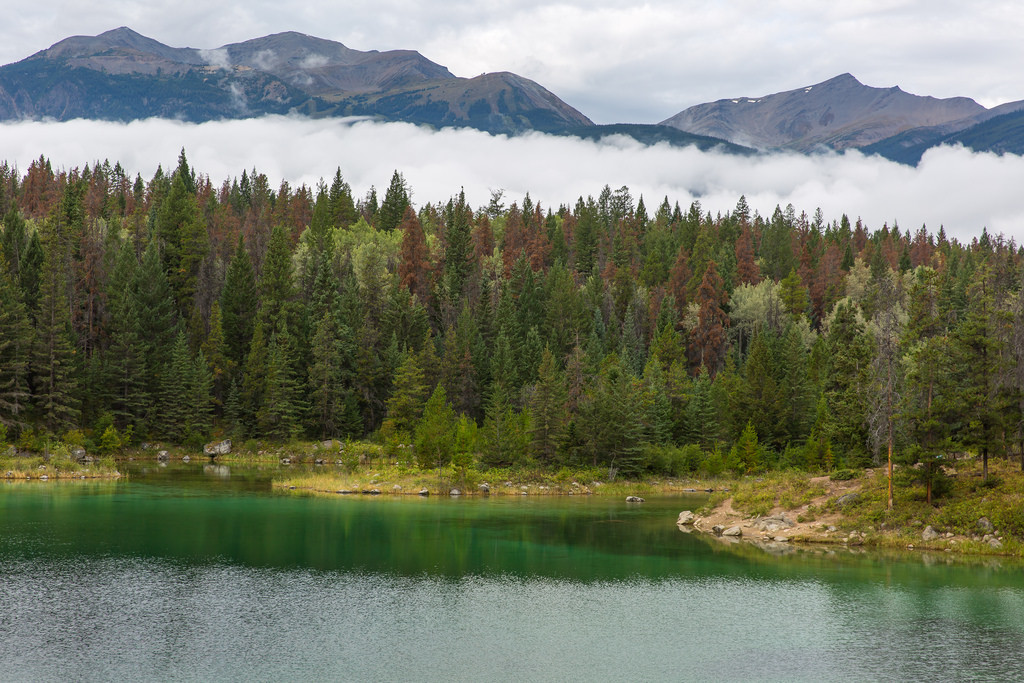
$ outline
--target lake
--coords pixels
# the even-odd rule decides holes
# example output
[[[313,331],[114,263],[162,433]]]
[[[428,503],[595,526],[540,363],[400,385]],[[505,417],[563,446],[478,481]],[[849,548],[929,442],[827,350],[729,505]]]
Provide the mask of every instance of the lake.
[[[699,507],[700,497],[661,498],[636,505],[601,497],[502,497],[450,499],[381,496],[317,497],[270,491],[268,471],[180,464],[164,468],[134,463],[128,480],[113,482],[3,482],[0,487],[0,681],[134,680],[269,681],[292,680],[638,680],[709,681],[1024,680],[1024,565],[1007,559],[961,560],[945,555],[796,550],[780,555],[680,532],[673,523],[679,511]]]

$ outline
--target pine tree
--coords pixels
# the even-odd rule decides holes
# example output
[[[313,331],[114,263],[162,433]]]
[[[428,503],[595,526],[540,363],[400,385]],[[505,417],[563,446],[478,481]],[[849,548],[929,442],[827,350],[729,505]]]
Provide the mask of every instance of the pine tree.
[[[558,368],[553,355],[549,348],[545,347],[538,372],[538,378],[531,397],[530,405],[533,422],[531,431],[532,441],[532,450],[535,456],[541,463],[549,465],[554,462],[556,452],[565,424],[567,395],[564,378]]]
[[[261,272],[259,282],[259,306],[256,317],[263,323],[267,336],[277,335],[285,327],[294,327],[295,317],[295,299],[294,272],[288,238],[283,226],[278,225],[273,229]]]
[[[182,152],[178,169],[173,176],[170,189],[156,213],[155,233],[160,244],[164,271],[175,293],[179,316],[184,317],[190,305],[196,289],[199,267],[209,251],[209,242],[204,218],[199,209],[194,190],[194,178],[190,180],[190,172]]]
[[[416,354],[408,353],[396,372],[394,382],[394,389],[387,403],[387,418],[394,426],[396,433],[410,435],[414,432],[416,425],[421,417],[427,392],[427,387]]]
[[[201,350],[193,359],[186,383],[186,393],[191,409],[188,414],[185,425],[185,432],[186,438],[199,442],[206,441],[212,428],[213,410],[214,405],[212,393],[213,385],[213,377],[210,370],[210,363]]]
[[[2,260],[5,250],[0,247],[0,426],[4,427],[9,438],[14,435],[25,425],[29,403],[29,361],[32,344],[32,329],[17,287]]]
[[[398,272],[401,286],[417,297],[421,304],[427,305],[429,301],[429,254],[421,224],[411,207],[407,207],[400,228],[403,234],[400,262],[398,268]]]
[[[178,331],[169,360],[162,374],[158,408],[158,417],[154,429],[171,440],[180,443],[185,436],[190,413],[200,406],[190,406],[189,381],[193,365],[189,352],[185,333]]]
[[[332,311],[325,311],[317,324],[311,347],[311,362],[308,369],[308,384],[310,391],[311,422],[322,437],[340,435],[343,430],[343,417],[349,379],[345,361],[355,355],[346,326],[343,334],[337,317]]]
[[[108,332],[109,346],[105,353],[106,391],[110,397],[110,407],[117,426],[123,430],[130,425],[140,425],[144,419],[149,401],[145,383],[146,365],[145,353],[147,346],[141,335],[135,295],[130,288],[125,288],[113,303],[111,320]]]
[[[700,305],[697,325],[693,332],[691,344],[691,362],[694,367],[706,367],[713,378],[725,360],[726,346],[725,327],[728,323],[728,318],[722,308],[725,298],[722,281],[718,276],[714,261],[709,261],[696,297]]]
[[[421,469],[439,468],[451,461],[454,449],[456,419],[454,412],[447,402],[444,386],[438,385],[424,406],[422,417],[416,427],[415,440],[415,456]]]
[[[262,401],[256,412],[256,426],[259,433],[275,438],[284,440],[295,437],[299,433],[300,423],[298,386],[293,373],[293,356],[286,325],[279,333],[271,337],[267,350],[266,371]]]
[[[222,410],[227,391],[230,374],[228,361],[225,355],[226,348],[220,302],[215,300],[211,308],[209,324],[210,328],[209,332],[201,347],[201,352],[207,363],[211,384],[211,394],[214,410],[219,414]]]
[[[136,271],[132,289],[136,294],[136,309],[138,317],[139,338],[144,345],[143,356],[145,367],[143,378],[144,387],[149,397],[149,407],[152,411],[163,386],[162,374],[169,363],[179,327],[173,293],[160,264],[156,243],[151,241],[147,247],[140,266]]]
[[[234,377],[242,366],[252,340],[258,297],[254,270],[241,236],[239,236],[238,245],[228,267],[220,302],[226,356]]]
[[[401,223],[407,208],[410,204],[409,191],[406,182],[401,174],[396,170],[393,175],[383,201],[377,213],[376,228],[382,231],[392,231]]]
[[[76,426],[80,415],[77,375],[77,360],[66,293],[67,289],[66,272],[58,251],[59,245],[54,236],[48,237],[40,281],[39,306],[36,317],[36,336],[32,364],[35,411],[45,427],[52,433],[58,433]]]
[[[873,356],[870,337],[866,332],[855,305],[847,301],[841,301],[836,307],[829,329],[828,340],[831,362],[824,388],[830,422],[828,435],[831,443],[844,460],[844,465],[855,467],[869,465],[867,448],[868,438],[866,419],[868,412],[867,397],[870,363]]]

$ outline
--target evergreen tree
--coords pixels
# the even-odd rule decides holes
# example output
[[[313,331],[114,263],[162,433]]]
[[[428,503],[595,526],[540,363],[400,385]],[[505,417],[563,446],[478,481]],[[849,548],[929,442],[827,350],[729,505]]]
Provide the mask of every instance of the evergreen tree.
[[[567,394],[564,379],[549,348],[545,347],[538,372],[538,378],[531,397],[530,405],[533,422],[531,431],[532,441],[532,451],[540,463],[551,465],[554,461],[556,452],[565,424]]]
[[[293,373],[293,357],[287,325],[279,333],[272,336],[267,348],[266,361],[266,373],[264,378],[262,399],[255,414],[257,432],[278,439],[288,439],[296,436],[300,428],[300,411],[298,386]]]
[[[388,419],[394,426],[395,432],[401,434],[412,435],[421,416],[427,392],[427,386],[416,354],[408,353],[396,373],[394,381],[394,389],[388,401]]]
[[[25,425],[29,400],[29,361],[32,344],[32,329],[19,292],[8,269],[0,262],[0,424],[11,437]],[[4,248],[0,248],[0,257],[6,253]]]
[[[195,398],[189,393],[189,380],[193,366],[184,332],[178,331],[169,360],[161,378],[162,384],[159,403],[158,420],[154,426],[157,432],[176,442],[181,442],[185,436],[191,412],[202,407],[189,405],[189,399]]]
[[[33,386],[35,410],[43,425],[52,433],[60,433],[77,425],[80,414],[78,391],[76,353],[66,292],[67,288],[66,271],[58,250],[59,245],[55,236],[48,236],[40,282],[39,305],[36,317],[36,336],[32,362]]]
[[[406,210],[410,203],[408,187],[402,175],[396,170],[393,175],[383,201],[377,213],[376,228],[382,231],[392,231],[401,223]]]
[[[238,245],[228,266],[220,303],[224,335],[225,355],[230,365],[232,373],[236,372],[242,365],[251,343],[256,312],[258,305],[258,297],[254,270],[241,236],[239,236]]]
[[[415,453],[417,462],[422,469],[440,468],[451,461],[454,450],[456,419],[454,412],[448,404],[444,387],[438,384],[424,406],[422,417],[416,427],[415,440]]]
[[[226,346],[221,311],[220,302],[215,300],[211,308],[209,325],[210,330],[201,347],[201,351],[207,362],[210,375],[212,400],[214,409],[218,414],[221,412],[227,391],[230,374],[230,368],[226,355]]]
[[[866,427],[866,419],[868,412],[867,397],[870,363],[873,356],[870,336],[866,332],[855,305],[847,301],[842,301],[837,306],[829,328],[828,340],[831,362],[825,383],[824,394],[831,421],[828,435],[832,445],[843,459],[843,465],[856,467],[869,465],[867,449],[868,437]]]

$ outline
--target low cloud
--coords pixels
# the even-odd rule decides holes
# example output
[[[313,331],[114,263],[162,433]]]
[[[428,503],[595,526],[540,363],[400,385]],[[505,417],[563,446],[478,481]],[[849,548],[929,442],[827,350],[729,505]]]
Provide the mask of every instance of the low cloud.
[[[129,172],[151,177],[159,164],[172,169],[182,146],[195,169],[210,176],[215,184],[254,168],[266,174],[274,188],[282,180],[314,187],[321,177],[329,179],[337,166],[360,197],[374,185],[382,193],[397,168],[412,186],[416,203],[444,201],[464,188],[471,205],[486,206],[492,189],[503,188],[508,201],[520,201],[527,192],[546,207],[571,204],[580,196],[597,195],[606,183],[613,189],[628,185],[634,198],[642,196],[651,211],[666,197],[686,209],[695,198],[711,214],[730,212],[742,193],[752,208],[766,216],[789,203],[810,215],[820,206],[828,222],[847,214],[852,221],[860,217],[872,231],[887,223],[912,232],[925,223],[933,233],[943,224],[948,234],[968,241],[984,228],[1024,243],[1024,206],[1019,199],[1019,188],[1024,186],[1024,159],[946,147],[929,151],[916,169],[855,152],[814,156],[778,154],[749,158],[661,145],[646,147],[621,136],[598,143],[538,134],[509,138],[468,130],[433,131],[412,125],[336,119],[315,120],[293,117],[264,118],[196,124],[154,119],[124,124],[80,120],[63,123],[25,122],[0,125],[0,145],[5,159],[23,172],[42,153],[57,167],[68,169],[101,160],[120,161]]]
[[[305,57],[300,64],[302,68],[310,69],[317,68],[324,66],[329,62],[328,58],[322,55],[316,54],[312,54]]]
[[[215,49],[199,49],[197,51],[201,59],[211,66],[223,69],[230,69],[231,65],[230,58],[227,50],[223,48]]]
[[[269,49],[256,52],[252,59],[252,60],[256,67],[262,70],[271,70],[278,64],[278,57],[274,51]]]

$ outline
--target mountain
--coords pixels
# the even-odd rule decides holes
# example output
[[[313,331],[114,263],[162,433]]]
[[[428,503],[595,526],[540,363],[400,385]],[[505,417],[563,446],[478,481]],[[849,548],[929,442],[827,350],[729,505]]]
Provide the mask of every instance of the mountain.
[[[865,154],[876,154],[901,163],[916,165],[927,150],[940,145],[961,145],[978,152],[1010,153],[1024,156],[1024,100],[1000,105],[975,116],[940,126],[916,128],[861,148]]]
[[[468,126],[498,133],[517,133],[530,130],[556,131],[594,125],[588,118],[533,81],[508,73],[486,74],[469,79],[455,77],[446,68],[413,51],[357,51],[335,42],[288,31],[210,50],[170,47],[123,27],[97,35],[70,37],[17,63],[0,67],[0,120],[92,118],[123,121],[156,116],[196,121],[298,112],[314,116],[368,116],[390,121],[405,121],[436,126]]]
[[[661,123],[691,133],[721,138],[760,149],[788,149],[803,152],[824,148],[838,150],[863,147],[914,129],[939,127],[983,114],[987,110],[972,99],[961,97],[940,99],[909,94],[897,87],[876,88],[863,85],[850,74],[844,74],[818,84],[765,96],[728,99],[690,107]]]

